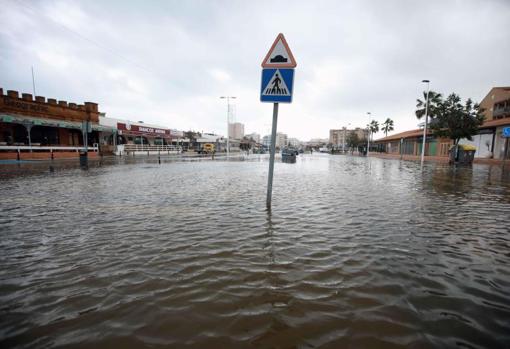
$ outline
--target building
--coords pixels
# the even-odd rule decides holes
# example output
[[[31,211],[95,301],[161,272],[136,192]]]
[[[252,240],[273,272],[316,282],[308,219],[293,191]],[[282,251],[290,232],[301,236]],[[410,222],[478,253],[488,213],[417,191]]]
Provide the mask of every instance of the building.
[[[227,146],[226,138],[220,135],[217,135],[213,133],[202,133],[200,139],[199,137],[196,141],[197,146],[195,150],[200,151],[203,149],[205,144],[214,144],[215,148],[215,152],[226,152]],[[230,140],[229,144],[231,152],[239,150],[239,146],[237,142]]]
[[[229,123],[229,128],[228,133],[229,131],[229,136],[231,139],[235,139],[239,140],[243,138],[244,136],[244,124],[237,122],[233,123]]]
[[[329,139],[325,138],[314,138],[307,142],[306,143],[306,147],[309,148],[318,148],[323,147],[327,145],[329,141]]]
[[[355,132],[360,140],[365,138],[366,140],[367,130],[358,127],[354,129],[347,129],[345,126],[341,129],[331,129],[329,135],[329,143],[335,148],[348,149],[347,142],[348,137],[351,132]]]
[[[480,108],[484,109],[483,113],[486,121],[496,119],[500,119],[505,117],[505,111],[501,107],[501,103],[506,101],[510,101],[510,86],[505,87],[495,87],[490,90],[488,94],[484,97],[480,103]],[[510,112],[507,106],[506,113],[506,118]]]
[[[99,125],[99,111],[98,104],[89,101],[82,104],[70,103],[66,101],[40,96],[33,97],[30,93],[23,93],[20,98],[18,91],[8,90],[5,96],[2,88],[0,88],[0,159],[47,159],[73,157],[78,157],[79,151],[87,147],[91,157],[96,156],[99,150],[99,132],[106,132],[111,135],[115,132],[111,127]]]
[[[510,127],[510,87],[496,87],[491,89],[480,105],[484,110],[485,121],[479,128],[478,134],[473,136],[471,140],[461,139],[458,144],[468,144],[476,146],[475,158],[492,158],[497,159],[510,158],[509,144],[508,139],[503,137],[503,128]],[[370,151],[377,150],[395,154],[414,155],[421,155],[423,140],[423,129],[416,129],[385,137],[375,141]],[[447,157],[449,148],[452,146],[453,142],[449,139],[435,137],[430,130],[428,130],[425,149],[425,155],[430,156]]]
[[[245,135],[246,138],[251,139],[257,143],[260,143],[261,142],[261,138],[260,134],[256,133],[253,133]]]
[[[99,116],[99,124],[114,130],[114,135],[103,131],[100,135],[100,143],[103,149],[107,149],[118,155],[125,153],[130,154],[147,154],[161,152],[175,152],[178,146],[183,146],[183,132],[160,125],[148,124],[142,121],[134,121],[107,117],[103,114]],[[179,144],[178,140],[182,141]]]
[[[271,135],[264,135],[262,139],[262,143],[264,147],[269,148],[271,143]]]
[[[288,138],[287,134],[279,132],[277,132],[276,135],[276,148],[280,149],[288,145]]]
[[[276,135],[276,140],[275,145],[277,149],[280,149],[288,145],[288,138],[287,134],[279,132],[277,132]],[[265,147],[269,148],[271,144],[271,135],[267,135],[262,138],[262,143]]]
[[[298,148],[302,146],[302,143],[299,139],[295,138],[288,138],[288,145],[295,148]]]

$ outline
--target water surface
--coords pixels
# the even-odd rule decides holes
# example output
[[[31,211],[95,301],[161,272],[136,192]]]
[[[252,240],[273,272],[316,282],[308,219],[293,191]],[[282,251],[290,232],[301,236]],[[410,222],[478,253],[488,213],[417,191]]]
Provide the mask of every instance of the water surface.
[[[93,162],[86,171],[72,163],[36,164],[6,165],[0,167],[0,347],[89,347],[122,348],[157,347],[199,348],[387,348],[410,347],[509,348],[510,337],[510,175],[497,166],[475,165],[471,168],[455,168],[440,164],[426,164],[424,170],[415,162],[314,154],[299,156],[296,164],[276,163],[272,212],[265,211],[267,157],[250,157],[248,161],[169,161],[121,159]]]

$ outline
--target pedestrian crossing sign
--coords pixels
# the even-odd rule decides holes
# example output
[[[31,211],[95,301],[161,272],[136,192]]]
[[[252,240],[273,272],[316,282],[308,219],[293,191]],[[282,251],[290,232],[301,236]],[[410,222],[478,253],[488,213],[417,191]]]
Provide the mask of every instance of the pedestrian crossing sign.
[[[270,68],[268,69],[263,69],[262,72],[261,93],[260,98],[261,102],[280,103],[291,103],[292,101],[294,69],[286,69],[282,68],[278,69]]]

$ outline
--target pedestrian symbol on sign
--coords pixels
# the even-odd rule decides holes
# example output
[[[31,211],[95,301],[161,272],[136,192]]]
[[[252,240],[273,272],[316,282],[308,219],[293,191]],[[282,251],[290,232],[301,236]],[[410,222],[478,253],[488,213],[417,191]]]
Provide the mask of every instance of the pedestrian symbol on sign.
[[[273,76],[269,81],[269,82],[264,89],[262,95],[269,95],[290,96],[290,94],[284,80],[280,78],[281,74],[279,70],[276,70]]]

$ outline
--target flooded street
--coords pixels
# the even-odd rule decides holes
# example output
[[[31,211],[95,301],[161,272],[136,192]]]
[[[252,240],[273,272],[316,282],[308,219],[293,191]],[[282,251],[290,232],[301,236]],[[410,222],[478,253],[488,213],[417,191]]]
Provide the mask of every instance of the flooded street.
[[[272,213],[265,210],[268,157],[251,156],[245,161],[173,161],[110,159],[102,163],[92,162],[88,170],[82,170],[74,163],[56,163],[50,172],[48,164],[0,165],[0,347],[90,347],[117,348],[162,347],[195,348],[446,348],[508,348],[510,341],[510,170],[502,171],[501,166],[478,165],[456,168],[437,163],[427,163],[422,171],[418,162],[314,154],[298,156],[296,164],[275,163]]]

